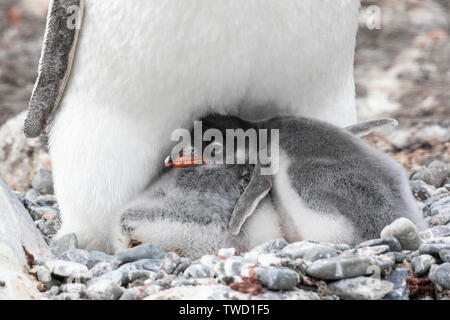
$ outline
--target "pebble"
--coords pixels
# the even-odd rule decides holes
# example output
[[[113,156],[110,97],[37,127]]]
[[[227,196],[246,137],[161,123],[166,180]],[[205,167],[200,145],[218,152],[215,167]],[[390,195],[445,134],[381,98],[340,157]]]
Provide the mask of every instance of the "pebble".
[[[424,231],[420,233],[421,238],[425,241],[429,240],[438,239],[436,238],[446,237],[450,236],[450,227],[446,226],[438,226]]]
[[[333,257],[337,255],[337,251],[333,248],[324,245],[308,242],[298,242],[289,245],[282,249],[279,255],[283,257],[288,257],[292,259],[296,259],[301,258],[308,261],[314,261],[327,258]]]
[[[79,280],[83,281],[91,279],[92,275],[85,265],[73,262],[68,261],[54,260],[49,261],[45,261],[45,265],[52,274],[58,277],[66,278],[70,278],[74,280]]]
[[[438,256],[441,250],[450,249],[450,244],[438,244],[440,243],[435,244],[425,243],[427,244],[422,244],[419,249],[420,254],[428,254],[434,256]]]
[[[413,195],[419,200],[424,201],[430,198],[435,193],[436,189],[435,187],[431,186],[420,180],[414,180],[409,182]]]
[[[400,218],[384,228],[381,233],[381,238],[385,238],[393,236],[398,239],[401,245],[403,250],[417,250],[422,242],[419,233],[418,229],[413,222],[406,218]]]
[[[97,278],[114,270],[114,266],[110,263],[106,262],[100,262],[96,264],[90,269],[90,270],[94,278]]]
[[[450,262],[450,249],[444,249],[439,251],[439,255],[440,259],[444,262]]]
[[[114,264],[118,265],[118,266],[122,265],[126,263],[146,259],[165,259],[165,252],[158,248],[150,244],[144,244],[128,249],[122,250],[116,253],[113,260]]]
[[[122,288],[115,283],[114,281],[106,279],[102,279],[97,281],[88,287],[86,291],[86,295],[93,300],[116,300],[120,298],[122,294]]]
[[[112,256],[100,251],[98,251],[92,250],[94,251],[90,251],[88,257],[86,264],[89,269],[93,268],[95,265],[101,262],[106,263],[112,263],[113,261],[113,256]]]
[[[53,180],[51,171],[40,169],[36,174],[32,180],[32,187],[38,192],[43,195],[52,194],[54,194]]]
[[[37,266],[36,270],[36,274],[38,281],[44,284],[46,284],[50,283],[52,279],[50,271],[45,267],[43,266]]]
[[[78,246],[78,241],[76,236],[77,235],[73,233],[62,236],[61,238],[53,240],[50,244],[50,248],[52,252],[55,256],[59,256],[63,253],[70,250],[76,249]]]
[[[60,290],[61,292],[70,293],[76,293],[80,295],[81,297],[85,292],[86,288],[87,288],[85,284],[79,283],[68,283],[60,286]]]
[[[53,220],[57,218],[59,215],[59,211],[56,209],[52,207],[46,206],[36,207],[38,206],[34,206],[29,209],[29,212],[31,216],[34,221],[43,219],[44,216],[48,216],[53,217]]]
[[[450,263],[444,263],[444,264],[437,266],[438,265],[433,265],[430,272],[430,278],[434,283],[439,284],[442,288],[446,289],[450,289]]]
[[[319,279],[328,280],[338,280],[371,274],[371,267],[376,265],[371,257],[367,256],[348,255],[344,256],[339,256],[327,259],[319,260],[311,264],[306,271],[308,275]]]
[[[61,223],[59,219],[43,219],[36,221],[38,229],[46,236],[51,238],[52,237],[56,235],[61,226]]]
[[[294,288],[300,281],[298,273],[288,268],[266,267],[257,267],[255,269],[257,278],[263,286],[268,288],[272,290],[289,290]]]
[[[431,163],[426,168],[422,168],[412,175],[411,180],[421,180],[430,185],[437,187],[441,187],[446,180],[449,174],[449,170],[447,164],[437,160],[436,160]]]
[[[228,258],[236,255],[237,253],[236,249],[234,248],[224,248],[219,250],[218,254],[220,257],[224,257]]]
[[[133,287],[133,288],[126,289],[122,295],[119,300],[138,300],[141,294],[141,288],[137,287]]]
[[[421,255],[412,259],[411,264],[412,267],[414,271],[414,275],[417,277],[427,274],[430,269],[432,265],[436,263],[436,259],[432,256],[427,254],[423,255]]]
[[[76,293],[62,293],[52,298],[54,300],[80,300],[80,294]]]
[[[344,300],[378,300],[382,298],[388,294],[393,291],[394,286],[391,282],[372,278],[364,277],[357,277],[355,278],[342,280],[329,284],[328,287],[331,293],[339,297]]]
[[[397,268],[390,273],[385,277],[385,280],[391,282],[393,285],[393,290],[384,297],[384,300],[408,300],[410,294],[409,287],[406,282],[406,281],[409,276],[409,270],[402,266]]]
[[[138,282],[140,286],[141,285],[146,281],[150,279],[153,280],[155,279],[157,274],[155,272],[144,270],[136,270],[128,273],[125,280],[125,283],[131,283]]]
[[[390,252],[398,252],[402,251],[401,245],[399,241],[393,236],[386,236],[388,237],[377,239],[369,240],[359,244],[354,248],[374,247],[378,246],[387,245]]]
[[[193,264],[187,268],[183,273],[184,277],[191,278],[210,278],[214,276],[214,272],[213,269],[202,264]]]
[[[247,272],[247,268],[253,264],[248,262],[245,258],[238,256],[234,256],[227,259],[228,260],[223,260],[219,262],[215,265],[214,271],[220,281],[227,283],[234,282],[239,282],[242,276],[248,276]]]
[[[89,252],[85,250],[79,249],[72,249],[67,251],[66,251],[58,257],[58,260],[69,261],[87,265],[88,258],[89,256]]]
[[[257,254],[262,254],[277,253],[279,252],[285,247],[289,244],[285,239],[281,238],[273,240],[264,243],[252,249],[250,252]]]

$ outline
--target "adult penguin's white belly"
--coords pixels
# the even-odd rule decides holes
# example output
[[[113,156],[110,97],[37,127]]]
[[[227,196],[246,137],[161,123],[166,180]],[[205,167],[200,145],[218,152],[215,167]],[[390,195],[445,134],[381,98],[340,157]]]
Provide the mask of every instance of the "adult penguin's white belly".
[[[50,133],[50,148],[56,191],[63,217],[63,227],[60,233],[76,232],[83,247],[108,249],[109,222],[114,220],[112,216],[132,196],[144,189],[159,172],[170,141],[170,135],[175,128],[188,127],[192,120],[209,111],[236,113],[248,118],[257,118],[285,114],[301,115],[319,118],[340,125],[348,125],[356,121],[354,95],[353,68],[355,39],[359,1],[355,0],[188,0],[86,0],[84,18],[71,76]],[[274,109],[255,112],[250,106],[267,103],[278,106]]]

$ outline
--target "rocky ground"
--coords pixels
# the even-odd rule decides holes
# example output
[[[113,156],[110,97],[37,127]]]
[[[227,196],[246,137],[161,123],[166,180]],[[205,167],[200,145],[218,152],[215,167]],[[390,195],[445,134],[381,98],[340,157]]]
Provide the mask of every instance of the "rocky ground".
[[[449,175],[450,153],[450,2],[446,0],[363,0],[355,70],[359,116],[361,120],[390,115],[400,121],[400,127],[378,131],[367,138],[367,142],[392,155],[410,172],[411,188],[431,229],[419,233],[408,220],[400,220],[385,229],[379,238],[352,248],[346,245],[304,242],[289,244],[282,239],[274,240],[245,253],[226,248],[216,253],[193,261],[148,245],[139,246],[110,256],[100,252],[78,249],[75,235],[68,235],[55,242],[50,241],[60,226],[58,205],[53,192],[50,161],[45,149],[45,139],[25,139],[23,135],[24,113],[33,86],[41,45],[47,0],[1,0],[0,5],[0,148],[0,175],[9,187],[17,192],[13,194],[0,183],[0,214],[13,213],[5,228],[0,230],[0,242],[9,243],[23,255],[14,259],[14,252],[0,257],[0,269],[5,265],[4,258],[18,273],[0,272],[0,296],[58,299],[371,299],[449,299],[450,281],[450,179]],[[367,29],[366,7],[377,4],[381,9],[381,30]],[[8,230],[27,230],[28,239],[8,238]],[[19,243],[26,243],[25,251],[20,250]],[[50,243],[50,252],[46,250],[45,242]],[[26,268],[17,267],[25,262]]]
[[[411,174],[411,188],[429,226],[427,230],[419,232],[414,224],[406,218],[397,220],[382,231],[379,239],[370,240],[353,247],[343,244],[306,242],[288,243],[283,239],[277,239],[263,244],[248,252],[240,253],[232,248],[225,248],[212,255],[206,255],[196,260],[191,260],[146,244],[118,252],[114,256],[98,251],[87,251],[77,248],[77,237],[72,233],[53,241],[51,240],[59,228],[60,220],[58,205],[53,193],[52,175],[50,171],[40,170],[33,179],[31,189],[24,195],[14,194],[27,210],[35,225],[50,246],[53,257],[49,259],[35,259],[31,253],[27,254],[29,276],[35,279],[36,288],[42,293],[42,298],[60,300],[99,299],[117,300],[166,299],[302,299],[310,300],[329,299],[405,300],[410,299],[450,299],[450,186],[449,182],[450,172],[447,165],[439,161],[433,161],[428,167],[418,168]]]

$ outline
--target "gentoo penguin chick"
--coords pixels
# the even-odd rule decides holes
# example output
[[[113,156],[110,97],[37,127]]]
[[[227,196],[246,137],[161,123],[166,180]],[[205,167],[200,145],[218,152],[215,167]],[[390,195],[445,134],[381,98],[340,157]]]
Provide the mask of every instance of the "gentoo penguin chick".
[[[111,227],[122,207],[161,175],[160,165],[171,147],[165,142],[173,128],[181,128],[211,112],[235,114],[252,120],[283,115],[290,115],[315,117],[343,126],[356,123],[355,90],[353,75],[354,53],[360,3],[356,0],[215,1],[157,0],[50,0],[48,20],[38,80],[30,102],[25,132],[28,137],[36,137],[48,126],[50,153],[57,197],[62,217],[62,226],[59,234],[76,233],[81,248],[111,251]],[[260,105],[268,105],[262,111]]]
[[[203,255],[216,253],[220,248],[234,247],[241,251],[246,251],[263,242],[282,236],[279,224],[278,215],[273,208],[269,196],[260,203],[257,211],[248,220],[237,237],[231,235],[228,231],[228,225],[236,203],[243,193],[250,180],[253,169],[251,165],[212,165],[193,166],[186,168],[177,168],[165,173],[143,193],[128,206],[120,216],[120,223],[116,224],[115,250],[118,250],[137,243],[151,243],[167,251],[173,251],[182,256],[196,258]]]
[[[215,127],[225,134],[227,129],[249,128],[270,130],[279,129],[279,156],[277,165],[279,169],[272,177],[272,199],[281,218],[284,235],[290,241],[308,240],[338,242],[353,244],[364,240],[378,237],[384,227],[400,217],[407,217],[423,228],[424,224],[409,188],[407,177],[402,167],[389,157],[351,134],[350,132],[367,132],[367,123],[345,130],[317,120],[293,117],[281,117],[259,122],[249,122],[229,116],[212,115],[203,122],[214,123]],[[235,236],[251,212],[235,212],[230,220],[230,230]],[[374,121],[372,128],[386,123]]]

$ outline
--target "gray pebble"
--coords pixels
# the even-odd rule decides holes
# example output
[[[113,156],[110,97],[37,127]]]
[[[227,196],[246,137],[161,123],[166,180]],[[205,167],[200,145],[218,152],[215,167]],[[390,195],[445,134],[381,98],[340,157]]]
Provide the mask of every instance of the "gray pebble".
[[[34,206],[29,209],[29,212],[33,220],[39,220],[43,218],[45,216],[49,216],[53,219],[50,220],[54,220],[59,218],[59,212],[57,209],[50,207],[47,206],[39,207]]]
[[[444,249],[439,251],[439,256],[441,260],[445,263],[446,263],[450,262],[450,249]]]
[[[38,229],[45,235],[48,237],[52,237],[56,235],[61,226],[61,221],[58,219],[51,219],[53,220],[47,219],[42,219],[36,221]]]
[[[89,254],[89,252],[85,250],[79,249],[73,249],[66,251],[58,257],[59,260],[68,261],[70,261],[86,265],[88,260]]]
[[[237,253],[236,249],[234,248],[222,248],[224,249],[220,249],[218,253],[219,256],[228,258],[236,255]]]
[[[80,300],[80,294],[76,293],[62,293],[52,298],[54,300]]]
[[[438,256],[441,250],[450,249],[450,244],[439,244],[425,243],[427,244],[422,244],[419,249],[421,255],[422,254],[427,254],[435,256]]]
[[[421,238],[425,241],[443,237],[447,237],[450,236],[450,228],[446,226],[438,226],[433,228],[424,231],[420,233]]]
[[[100,262],[96,264],[95,265],[95,266],[90,269],[91,273],[92,273],[93,277],[99,277],[110,272],[114,270],[114,266],[110,263],[106,262]]]
[[[429,164],[427,168],[422,168],[412,175],[411,180],[421,180],[425,182],[430,185],[437,187],[441,187],[447,178],[449,174],[448,165],[438,160],[436,160]]]
[[[277,253],[282,250],[282,249],[288,245],[288,243],[285,239],[281,238],[273,240],[272,240],[259,245],[251,250],[252,253],[261,254]]]
[[[126,289],[122,295],[119,300],[138,300],[141,294],[141,291],[142,289],[138,287],[132,287],[134,288]]]
[[[383,229],[381,233],[381,238],[385,238],[393,236],[398,239],[401,245],[403,250],[417,250],[422,242],[419,233],[418,228],[409,219],[405,218],[400,218],[395,221],[391,224]]]
[[[68,293],[77,293],[81,296],[85,293],[86,287],[86,285],[81,283],[68,283],[60,286],[60,288],[61,292]]]
[[[45,195],[48,194],[54,194],[53,180],[51,171],[40,169],[36,174],[32,180],[32,185],[33,189],[34,189],[41,194]]]
[[[428,273],[432,265],[436,263],[436,259],[432,256],[427,254],[423,255],[421,255],[412,259],[411,264],[412,267],[414,271],[414,275],[417,276],[422,276]]]
[[[406,282],[406,281],[409,276],[409,270],[404,267],[397,267],[390,273],[385,277],[385,280],[393,283],[393,290],[388,294],[384,298],[384,300],[408,300],[410,294],[409,287]]]
[[[298,242],[289,245],[282,249],[279,255],[283,257],[288,257],[292,259],[296,259],[301,258],[308,261],[314,261],[327,258],[333,257],[337,255],[337,251],[333,248],[323,245],[314,243],[306,242]]]
[[[150,244],[144,244],[128,249],[122,250],[116,253],[114,257],[114,264],[119,265],[119,266],[126,263],[146,259],[164,259],[166,253],[159,248],[158,248]]]
[[[49,261],[45,261],[45,265],[52,274],[58,277],[65,278],[70,278],[73,280],[80,280],[82,281],[91,279],[92,275],[85,265],[73,262],[68,261],[54,260]]]
[[[306,271],[308,275],[319,279],[328,280],[338,280],[371,274],[371,268],[377,267],[377,264],[370,256],[342,255],[332,258],[319,260],[311,264]]]
[[[78,241],[76,236],[77,235],[73,233],[62,236],[63,237],[59,238],[54,240],[50,243],[50,248],[52,252],[55,256],[59,256],[63,253],[70,250],[75,249],[76,249],[78,245]]]
[[[294,288],[300,281],[299,275],[294,271],[288,268],[268,267],[256,267],[255,269],[258,281],[260,281],[262,285],[272,290],[290,290]]]
[[[389,251],[394,252],[399,252],[402,250],[400,242],[396,238],[392,236],[388,236],[388,237],[377,239],[369,240],[362,243],[356,246],[356,248],[370,247],[384,245],[388,245],[389,247]]]
[[[336,295],[345,300],[378,300],[382,298],[391,292],[392,292],[394,285],[390,282],[376,279],[372,278],[362,277],[356,277],[358,278],[347,279],[334,282],[328,285],[328,289],[330,290],[331,294]]]
[[[25,195],[25,198],[30,201],[35,202],[38,198],[40,195],[38,191],[37,193],[37,191],[33,189],[29,189]]]
[[[431,197],[435,192],[436,188],[427,184],[423,181],[419,180],[412,180],[414,181],[410,181],[410,186],[412,190],[414,196],[418,199],[422,201],[424,201]]]
[[[88,268],[90,269],[96,265],[96,264],[101,262],[108,263],[112,263],[113,259],[113,256],[112,256],[100,251],[96,251],[94,250],[89,252],[87,263],[86,263]]]
[[[106,279],[101,279],[88,287],[86,291],[86,295],[92,300],[116,300],[120,298],[122,294],[122,288],[115,283],[114,281]]]
[[[50,283],[52,279],[50,271],[45,267],[43,266],[38,266],[36,269],[36,274],[38,281],[44,284],[46,284]]]
[[[438,265],[433,265],[430,271],[430,278],[434,283],[439,284],[442,288],[446,289],[450,289],[450,263],[444,263],[444,264],[437,266]]]
[[[184,271],[183,276],[189,278],[212,278],[214,275],[214,270],[202,264],[192,264]]]
[[[136,281],[143,284],[145,281],[150,279],[153,280],[156,278],[156,273],[151,271],[143,270],[136,270],[128,273],[126,277],[126,283],[132,283]]]

